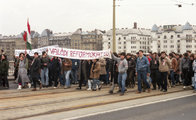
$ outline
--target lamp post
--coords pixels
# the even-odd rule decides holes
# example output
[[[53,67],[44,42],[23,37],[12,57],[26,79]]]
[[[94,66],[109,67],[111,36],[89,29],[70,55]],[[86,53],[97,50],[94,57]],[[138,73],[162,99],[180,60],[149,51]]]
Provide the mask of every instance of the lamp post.
[[[116,14],[116,9],[115,11],[116,7],[116,0],[113,0],[113,52],[116,52],[116,16],[115,18]]]

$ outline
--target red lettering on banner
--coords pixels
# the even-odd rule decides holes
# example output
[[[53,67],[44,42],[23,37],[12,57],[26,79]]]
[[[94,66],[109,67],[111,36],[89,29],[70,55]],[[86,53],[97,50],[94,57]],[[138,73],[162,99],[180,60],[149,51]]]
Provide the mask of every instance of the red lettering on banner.
[[[51,53],[52,54],[53,54],[57,51],[56,50],[54,47],[51,51],[50,47],[49,50]]]

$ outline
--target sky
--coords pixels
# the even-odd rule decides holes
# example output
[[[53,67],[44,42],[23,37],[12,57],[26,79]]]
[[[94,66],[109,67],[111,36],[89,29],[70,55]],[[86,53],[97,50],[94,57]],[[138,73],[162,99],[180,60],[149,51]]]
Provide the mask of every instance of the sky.
[[[16,35],[27,29],[26,26],[28,17],[31,26],[31,30],[34,30],[40,33],[45,29],[51,29],[54,33],[65,32],[73,32],[77,30],[75,29],[81,28],[86,31],[90,31],[95,29],[106,30],[106,31],[112,28],[112,14],[113,0],[0,0],[0,34],[5,35]],[[196,25],[196,14],[195,16],[196,8],[196,0],[116,0],[116,28],[132,28],[134,22],[137,22],[139,28],[146,28],[150,29],[154,24],[161,25],[180,24],[184,24],[188,21],[191,25]],[[184,3],[180,9],[175,4],[182,3],[180,2]],[[195,5],[188,5],[192,3],[195,3]]]

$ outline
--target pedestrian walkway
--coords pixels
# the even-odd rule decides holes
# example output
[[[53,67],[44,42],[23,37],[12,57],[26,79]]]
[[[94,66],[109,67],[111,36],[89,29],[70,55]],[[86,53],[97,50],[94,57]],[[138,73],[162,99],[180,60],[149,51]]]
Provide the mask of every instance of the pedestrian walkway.
[[[0,93],[0,118],[3,119],[9,119],[26,118],[41,115],[56,113],[60,112],[73,110],[90,107],[97,106],[125,101],[143,98],[145,97],[156,96],[167,94],[175,92],[179,92],[183,91],[182,86],[178,86],[174,88],[169,89],[167,93],[164,93],[157,90],[158,91],[153,91],[150,93],[135,94],[136,90],[137,89],[128,89],[124,96],[120,96],[116,93],[112,94],[112,95],[108,93],[109,89],[109,87],[105,87],[100,91],[89,91],[83,90],[79,91],[75,90],[76,86],[75,86],[70,89],[54,89],[50,88],[41,90],[40,91],[32,92],[31,89],[24,89],[19,91],[17,90],[1,90]]]

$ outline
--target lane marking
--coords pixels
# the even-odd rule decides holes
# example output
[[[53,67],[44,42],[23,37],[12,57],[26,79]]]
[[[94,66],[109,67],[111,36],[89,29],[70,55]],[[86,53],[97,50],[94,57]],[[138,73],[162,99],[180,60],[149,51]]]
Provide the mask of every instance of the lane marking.
[[[166,99],[162,100],[157,100],[152,102],[144,103],[138,105],[134,105],[126,107],[119,108],[111,110],[104,111],[100,112],[93,113],[85,115],[83,115],[75,117],[67,118],[61,120],[72,120],[82,118],[93,116],[101,114],[104,114],[118,111],[127,109],[139,107],[148,105],[153,104],[159,103],[163,102],[170,101],[174,100],[188,97],[193,96],[195,96],[196,94],[196,93],[192,93],[192,94],[182,96],[171,98]]]

